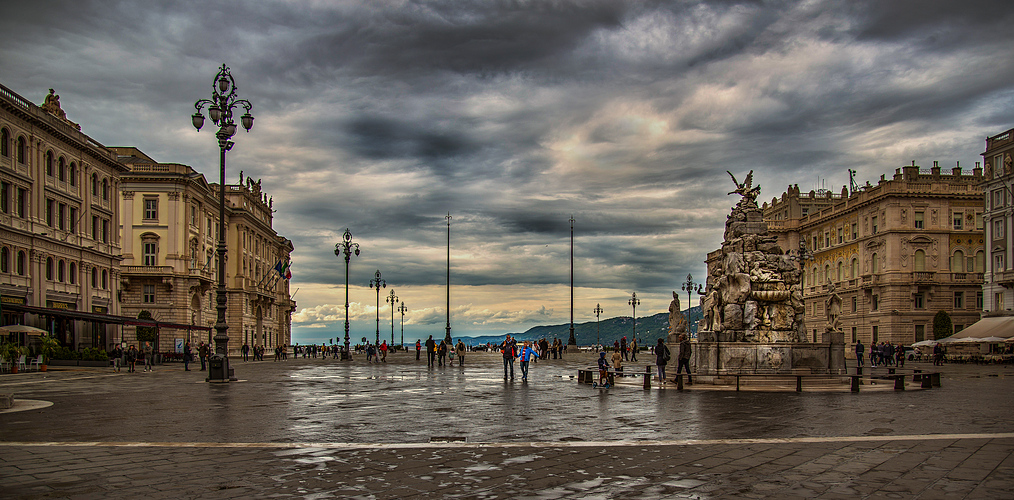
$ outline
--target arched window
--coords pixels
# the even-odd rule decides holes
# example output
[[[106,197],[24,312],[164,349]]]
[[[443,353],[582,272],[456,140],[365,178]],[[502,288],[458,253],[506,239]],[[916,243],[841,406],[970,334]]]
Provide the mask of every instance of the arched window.
[[[92,196],[98,196],[98,179],[97,175],[93,173],[92,177],[91,178],[91,192]]]
[[[878,255],[874,252],[871,257],[871,274],[875,274],[879,273],[879,264]]]
[[[46,271],[46,279],[52,281],[54,274],[54,263],[52,258],[47,258]]]
[[[858,264],[858,259],[854,257],[851,261],[850,272],[850,277],[853,279],[857,278],[859,273]]]
[[[840,260],[837,265],[837,271],[836,273],[837,277],[836,281],[842,281],[843,275],[843,264]]]
[[[824,272],[821,283],[826,284],[831,278],[831,269],[829,264],[825,264]]]
[[[101,288],[104,290],[108,289],[108,272],[105,270],[103,270],[101,276],[102,281],[101,282]]]
[[[77,273],[77,266],[75,262],[71,262],[69,266],[69,283],[73,285],[77,283],[76,277]]]
[[[966,272],[965,265],[965,259],[964,254],[961,250],[957,250],[952,257],[951,264],[951,271],[961,273]]]
[[[91,276],[91,284],[92,288],[98,288],[98,269],[93,267],[92,269]]]
[[[5,273],[5,274],[10,272],[10,251],[7,246],[0,248],[0,272]]]
[[[66,164],[65,157],[61,156],[58,161],[58,177],[61,182],[66,182]]]
[[[23,136],[19,136],[17,140],[17,149],[16,153],[17,157],[17,162],[20,164],[24,164],[26,160],[26,140]]]
[[[984,273],[984,262],[985,264],[984,255],[984,251],[980,250],[975,253],[975,272],[980,273]]]
[[[921,272],[925,271],[925,252],[921,249],[915,251],[914,258],[914,270],[917,272]]]
[[[0,156],[6,157],[10,157],[10,131],[6,128],[0,128]]]
[[[108,201],[109,197],[109,186],[108,179],[103,179],[102,182],[102,199]]]
[[[25,267],[26,255],[24,251],[19,251],[17,255],[16,266],[16,272],[19,276],[23,276],[26,274]]]
[[[53,170],[54,168],[54,156],[52,151],[47,151],[46,155],[45,164],[45,171],[47,176],[52,177],[54,174]]]
[[[75,162],[71,162],[70,164],[69,177],[70,175],[69,182],[71,186],[76,186],[77,166]]]
[[[57,263],[57,281],[61,282],[65,282],[65,261],[61,259]]]

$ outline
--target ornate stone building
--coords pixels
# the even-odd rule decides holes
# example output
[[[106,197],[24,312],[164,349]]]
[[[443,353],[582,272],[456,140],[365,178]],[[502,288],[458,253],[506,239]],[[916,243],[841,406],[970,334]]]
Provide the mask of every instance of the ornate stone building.
[[[977,321],[983,306],[982,288],[985,257],[982,181],[982,170],[977,164],[970,175],[957,166],[945,173],[936,162],[930,170],[921,169],[914,165],[897,169],[892,179],[882,176],[876,187],[869,183],[854,192],[801,193],[798,186],[790,186],[787,191],[762,207],[770,231],[779,235],[779,245],[801,257],[807,336],[817,342],[823,328],[830,281],[843,301],[840,322],[847,344],[862,341],[867,348],[872,342],[884,341],[907,344],[933,337],[933,315],[942,310],[950,314],[956,331]]]
[[[982,189],[985,196],[985,208],[984,219],[987,243],[985,260],[987,264],[983,287],[983,306],[984,316],[1003,315],[1014,315],[1014,269],[1011,265],[1011,258],[1014,254],[1014,238],[1009,237],[1009,232],[1014,229],[1014,163],[1014,128],[1003,133],[986,139],[986,149],[983,154],[984,170]]]
[[[105,347],[119,338],[118,305],[120,240],[118,230],[120,214],[116,198],[120,174],[127,169],[118,162],[114,153],[82,132],[79,125],[67,119],[55,92],[51,89],[42,106],[38,106],[5,87],[0,86],[0,293],[4,324],[28,324],[53,332],[62,344],[74,348]]]
[[[113,148],[130,171],[122,175],[121,210],[123,217],[122,307],[124,315],[134,317],[146,310],[157,320],[174,323],[174,327],[158,329],[160,350],[173,351],[183,341],[211,343],[217,316],[214,297],[218,282],[216,249],[219,218],[218,184],[209,184],[204,176],[185,165],[157,162],[135,148]],[[275,264],[288,262],[293,248],[290,241],[277,235],[272,227],[272,203],[261,191],[260,183],[242,180],[238,185],[226,185],[228,324],[231,350],[236,351],[244,344],[265,346],[270,349],[277,345],[291,343],[291,314],[296,305],[289,297],[288,281],[274,269]],[[135,338],[136,328],[124,327],[125,338]]]

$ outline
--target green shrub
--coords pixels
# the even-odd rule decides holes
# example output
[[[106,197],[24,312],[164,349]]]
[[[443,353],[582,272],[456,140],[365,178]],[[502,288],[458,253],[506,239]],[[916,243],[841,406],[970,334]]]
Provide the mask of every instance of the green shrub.
[[[64,346],[60,346],[55,349],[51,359],[62,360],[77,360],[81,359],[81,354],[69,348]]]
[[[934,316],[933,323],[933,340],[939,340],[951,336],[953,333],[953,326],[951,318],[946,311],[941,310]]]
[[[105,350],[98,348],[85,348],[81,353],[81,359],[91,361],[106,361],[109,359],[107,354]]]

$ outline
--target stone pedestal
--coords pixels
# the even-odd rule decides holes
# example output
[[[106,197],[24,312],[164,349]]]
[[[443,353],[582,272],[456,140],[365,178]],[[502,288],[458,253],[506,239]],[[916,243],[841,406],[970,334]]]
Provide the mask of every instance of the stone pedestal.
[[[833,374],[844,373],[844,346],[842,332],[836,332],[840,336],[829,335],[827,341],[819,343],[799,342],[777,342],[773,343],[730,341],[726,332],[699,332],[698,341],[693,347],[692,372],[701,377],[701,382],[707,382],[708,378],[733,373],[768,374]]]

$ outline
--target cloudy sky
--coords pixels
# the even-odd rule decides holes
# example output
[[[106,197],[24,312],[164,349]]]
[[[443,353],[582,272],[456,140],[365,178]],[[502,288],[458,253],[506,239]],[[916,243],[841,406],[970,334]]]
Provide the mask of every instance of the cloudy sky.
[[[908,163],[973,166],[986,137],[1014,127],[1014,11],[1007,1],[565,1],[143,1],[42,1],[6,5],[0,20],[0,83],[41,105],[48,88],[56,88],[67,116],[104,145],[138,147],[159,161],[189,164],[217,183],[217,146],[210,129],[197,133],[190,124],[194,101],[208,97],[216,69],[225,62],[233,71],[241,96],[254,103],[255,129],[238,135],[229,159],[230,180],[242,169],[274,197],[275,229],[295,243],[292,286],[299,307],[293,318],[294,341],[333,338],[344,329],[344,264],[332,252],[346,227],[363,250],[351,265],[353,338],[375,331],[376,295],[366,286],[377,269],[407,306],[406,338],[443,333],[447,215],[451,214],[451,320],[453,335],[498,333],[569,321],[570,217],[575,218],[575,322],[594,320],[593,307],[601,303],[607,317],[631,314],[627,301],[633,291],[643,300],[637,316],[664,311],[688,273],[703,281],[705,254],[719,246],[726,214],[735,201],[726,169],[741,177],[752,169],[767,201],[788,187],[842,189],[851,167],[865,183]],[[381,331],[390,334],[391,309],[381,296]]]

